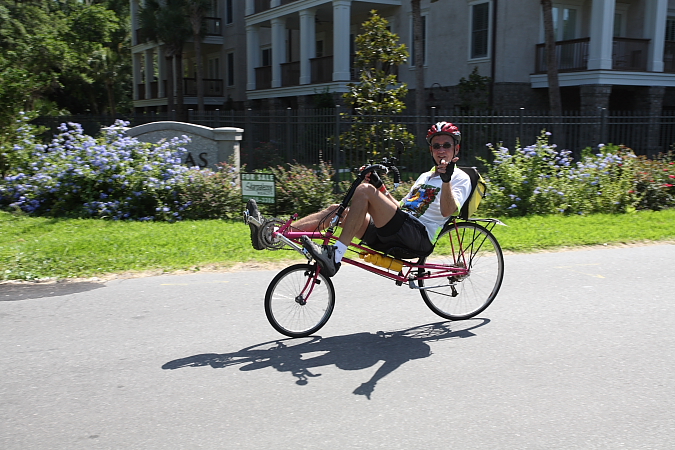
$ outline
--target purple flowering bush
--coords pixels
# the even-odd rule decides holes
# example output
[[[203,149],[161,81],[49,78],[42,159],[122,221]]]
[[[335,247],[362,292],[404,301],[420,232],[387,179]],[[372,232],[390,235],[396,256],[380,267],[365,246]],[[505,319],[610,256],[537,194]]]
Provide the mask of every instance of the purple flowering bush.
[[[21,156],[18,163],[0,183],[0,206],[6,209],[22,211],[31,214],[58,217],[105,218],[116,220],[180,220],[183,212],[189,205],[180,199],[179,195],[189,176],[195,169],[190,169],[181,163],[186,151],[181,146],[188,142],[187,137],[154,144],[144,143],[125,135],[124,130],[128,123],[118,120],[114,125],[103,130],[103,135],[96,139],[84,134],[80,125],[75,123],[63,124],[59,127],[59,132],[48,145],[41,144],[34,136],[34,128],[26,123],[19,130],[14,152]]]
[[[628,147],[612,145],[600,145],[595,153],[586,148],[581,159],[575,162],[568,150],[558,150],[555,144],[549,144],[550,133],[543,132],[532,146],[517,148],[512,152],[502,146],[488,145],[494,157],[493,163],[484,162],[488,168],[485,178],[488,184],[488,195],[480,207],[489,215],[506,216],[521,216],[535,214],[561,214],[623,213],[638,209],[658,209],[675,206],[671,197],[661,195],[662,202],[646,201],[648,195],[653,199],[652,189],[644,188],[645,158],[636,156]],[[658,184],[660,193],[669,188],[662,180]],[[660,166],[664,168],[660,173],[668,173],[667,163],[661,161]]]

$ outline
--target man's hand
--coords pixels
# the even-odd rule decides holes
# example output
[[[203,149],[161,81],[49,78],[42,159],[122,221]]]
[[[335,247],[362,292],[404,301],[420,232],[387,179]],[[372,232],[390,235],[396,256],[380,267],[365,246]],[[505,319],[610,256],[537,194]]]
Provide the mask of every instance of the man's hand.
[[[379,189],[382,187],[383,183],[377,172],[373,171],[372,173],[371,171],[369,178],[367,178],[369,183],[373,185],[375,188]]]
[[[454,159],[448,163],[444,160],[441,160],[439,165],[437,166],[437,170],[443,182],[446,183],[451,181],[451,178],[455,168],[455,163],[456,159]]]

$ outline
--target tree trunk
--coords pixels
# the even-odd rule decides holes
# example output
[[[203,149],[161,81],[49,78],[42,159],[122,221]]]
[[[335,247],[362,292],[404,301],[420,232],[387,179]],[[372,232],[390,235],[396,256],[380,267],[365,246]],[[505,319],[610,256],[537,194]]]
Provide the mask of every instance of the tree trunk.
[[[204,81],[203,66],[201,44],[201,36],[198,34],[194,36],[194,44],[197,62],[196,73],[197,94],[198,100],[198,110],[200,113],[204,112]]]
[[[415,94],[415,111],[417,118],[417,122],[416,133],[418,142],[422,142],[422,137],[424,133],[424,125],[419,120],[424,117],[426,108],[425,101],[424,51],[423,44],[423,40],[422,17],[421,13],[420,0],[411,0],[413,23],[413,36],[414,54],[415,76],[416,83]]]
[[[561,96],[560,92],[554,31],[552,9],[552,0],[541,0],[543,15],[545,34],[545,49],[547,69],[549,101],[551,114],[554,118],[552,131],[557,137],[560,127],[559,121],[562,115]]]
[[[173,65],[174,61],[173,54],[167,50],[166,54],[167,68],[167,86],[166,90],[167,102],[167,117],[171,120],[176,120],[175,108],[174,91],[174,69]]]
[[[182,51],[177,51],[174,57],[176,64],[176,116],[178,121],[187,122],[187,115],[184,106],[184,85],[183,68]]]

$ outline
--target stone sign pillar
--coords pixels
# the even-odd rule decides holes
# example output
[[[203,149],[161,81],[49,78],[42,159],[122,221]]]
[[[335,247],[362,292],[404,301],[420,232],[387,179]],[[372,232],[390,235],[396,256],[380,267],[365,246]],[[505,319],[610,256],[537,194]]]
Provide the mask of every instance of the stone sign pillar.
[[[163,139],[186,136],[190,138],[190,142],[183,146],[188,152],[183,162],[188,165],[216,170],[218,163],[224,162],[233,164],[238,172],[240,165],[240,143],[244,130],[240,128],[226,127],[213,128],[188,123],[169,121],[161,121],[140,125],[126,130],[126,134],[143,142],[156,143]]]

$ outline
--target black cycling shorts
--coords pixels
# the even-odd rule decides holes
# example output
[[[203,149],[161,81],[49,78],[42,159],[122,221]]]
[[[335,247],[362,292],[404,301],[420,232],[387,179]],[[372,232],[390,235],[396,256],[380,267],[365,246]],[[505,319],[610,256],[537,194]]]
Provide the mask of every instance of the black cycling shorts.
[[[405,259],[429,255],[435,246],[430,242],[425,226],[415,217],[398,208],[393,218],[381,228],[376,228],[371,218],[370,223],[366,230],[362,239],[362,244],[366,245],[372,248],[392,255],[392,256]],[[405,249],[413,251],[407,253]]]

